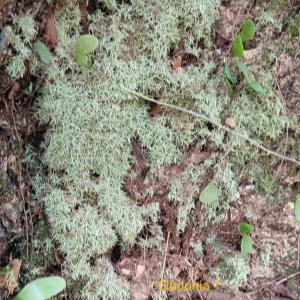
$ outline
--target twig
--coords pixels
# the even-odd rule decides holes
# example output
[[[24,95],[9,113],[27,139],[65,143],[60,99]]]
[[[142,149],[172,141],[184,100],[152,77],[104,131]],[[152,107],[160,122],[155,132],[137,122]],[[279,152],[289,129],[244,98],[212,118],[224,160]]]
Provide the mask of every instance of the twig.
[[[298,248],[297,246],[298,251],[296,252],[298,252],[297,259],[297,269],[299,269],[300,261],[300,235],[299,233],[298,240],[298,245],[297,243]]]
[[[165,270],[166,260],[169,244],[170,232],[168,232],[167,238],[165,251],[163,264],[162,268],[161,277],[161,282],[163,279]],[[162,291],[160,288],[159,295],[159,300],[161,299],[161,291]]]
[[[142,94],[131,90],[125,87],[123,87],[124,90],[130,94],[143,99],[147,101],[151,102],[179,111],[183,112],[198,118],[215,126],[220,130],[221,130],[225,131],[246,141],[251,145],[265,152],[269,155],[272,155],[283,160],[291,162],[299,166],[300,166],[300,161],[296,160],[295,158],[286,156],[269,149],[262,145],[260,143],[237,131],[234,131],[225,126],[218,123],[210,119],[204,115],[190,110],[185,108],[179,107],[175,105],[167,103],[166,103],[153,99]]]
[[[290,275],[281,279],[281,280],[276,281],[276,280],[270,282],[266,284],[262,287],[256,290],[246,294],[249,295],[253,295],[267,288],[271,285],[275,285],[283,283],[299,275],[300,275],[300,271],[296,271],[298,272],[293,273]]]

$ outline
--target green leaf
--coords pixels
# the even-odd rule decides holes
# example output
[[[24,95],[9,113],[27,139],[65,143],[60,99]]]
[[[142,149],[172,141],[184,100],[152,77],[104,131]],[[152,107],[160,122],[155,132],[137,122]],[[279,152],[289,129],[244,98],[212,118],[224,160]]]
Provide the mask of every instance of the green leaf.
[[[225,81],[227,89],[228,95],[231,96],[234,94],[234,90],[231,82],[226,78],[225,77]]]
[[[241,251],[243,255],[246,255],[250,253],[252,249],[252,242],[250,237],[248,236],[250,235],[244,234],[241,242]]]
[[[45,64],[49,64],[51,61],[51,54],[49,50],[46,46],[45,44],[38,40],[34,43],[34,52],[40,57],[41,61],[45,63]]]
[[[300,195],[299,193],[296,197],[294,208],[295,214],[295,216],[297,223],[300,223]]]
[[[75,45],[75,58],[76,62],[80,65],[86,65],[88,62],[88,54],[92,53],[97,47],[98,45],[98,40],[95,36],[86,34],[87,35],[82,35],[77,41]]]
[[[253,82],[249,84],[249,87],[257,93],[262,96],[264,93],[264,91],[261,85],[257,82]]]
[[[233,42],[232,49],[233,55],[237,57],[242,58],[244,53],[244,51],[242,39],[240,36],[241,35],[237,35],[234,40]]]
[[[204,204],[210,204],[218,201],[220,193],[218,188],[216,184],[212,182],[210,182],[203,190],[200,195],[200,201]]]
[[[224,70],[224,74],[227,79],[228,79],[233,85],[236,81],[229,66],[226,64],[225,63]]]
[[[50,276],[52,277],[47,277],[35,280],[26,285],[21,291],[21,292],[14,297],[13,300],[45,300],[50,298],[56,295],[62,291],[66,286],[66,283],[64,279],[60,277],[56,276]]]
[[[246,20],[243,25],[240,34],[239,34],[242,40],[243,41],[247,41],[253,39],[254,35],[256,31],[255,25],[253,21],[251,20]]]
[[[240,223],[239,228],[241,233],[246,234],[250,234],[254,231],[254,227],[250,224],[244,223]]]
[[[246,80],[246,81],[250,81],[250,74],[251,74],[247,66],[241,62],[240,61],[236,61],[236,65],[241,73],[242,73]]]

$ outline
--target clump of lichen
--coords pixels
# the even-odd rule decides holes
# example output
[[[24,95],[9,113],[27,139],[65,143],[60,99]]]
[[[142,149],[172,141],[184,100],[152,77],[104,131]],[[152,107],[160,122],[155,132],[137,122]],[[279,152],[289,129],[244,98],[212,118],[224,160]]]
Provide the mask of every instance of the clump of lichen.
[[[37,27],[34,20],[32,16],[27,15],[22,17],[18,18],[14,21],[14,31],[11,37],[10,36],[10,41],[13,46],[16,53],[11,59],[9,64],[7,67],[7,72],[12,78],[16,79],[21,77],[25,74],[26,68],[25,62],[30,59],[35,65],[36,62],[32,54],[32,43],[36,37],[37,31]]]
[[[88,68],[81,68],[75,63],[73,52],[74,46],[81,32],[80,21],[80,11],[75,1],[68,1],[65,13],[57,17],[58,43],[52,65],[45,66],[47,81],[39,98],[37,114],[41,121],[49,124],[45,145],[44,163],[49,167],[48,195],[43,199],[54,237],[65,256],[65,271],[71,278],[83,284],[81,295],[82,299],[128,299],[128,285],[118,277],[107,257],[110,251],[117,242],[124,250],[137,243],[150,247],[161,248],[162,230],[158,224],[159,206],[155,204],[139,206],[127,197],[122,190],[123,180],[133,160],[130,139],[136,136],[149,153],[150,177],[162,166],[175,164],[179,161],[183,152],[193,143],[220,150],[220,154],[206,161],[207,166],[212,168],[223,195],[218,202],[205,208],[206,224],[222,221],[228,210],[230,202],[237,199],[238,195],[233,163],[226,162],[236,157],[241,165],[257,153],[239,139],[227,135],[190,116],[172,110],[154,118],[148,117],[148,104],[131,97],[122,87],[160,97],[162,101],[186,107],[202,113],[219,124],[229,114],[236,118],[238,129],[258,138],[273,140],[282,134],[285,124],[283,108],[278,98],[268,86],[269,78],[263,75],[262,84],[266,90],[264,100],[243,90],[234,101],[227,96],[222,74],[196,44],[197,40],[208,37],[213,23],[217,17],[219,0],[178,2],[154,1],[133,1],[129,4],[118,4],[114,1],[101,1],[106,9],[105,13],[99,10],[90,16],[90,30],[99,40],[99,45]],[[184,175],[185,180],[191,184],[192,189],[183,203],[182,182],[173,182],[169,196],[170,200],[179,203],[177,230],[181,233],[185,229],[190,213],[194,208],[195,195],[199,193],[198,181],[204,173],[191,164]],[[201,54],[202,66],[191,65],[174,74],[170,67],[169,51],[176,47],[183,38],[187,52],[197,56]],[[139,234],[146,224],[158,233],[159,238],[148,241],[139,238]],[[234,261],[228,260],[228,264],[238,270]],[[179,93],[185,97],[168,97]],[[244,276],[238,283],[243,282]]]
[[[250,274],[250,267],[248,262],[241,253],[235,254],[226,255],[219,263],[210,273],[211,277],[220,281],[221,285],[228,286],[232,288],[237,288],[246,282],[248,277]]]
[[[38,114],[41,120],[50,124],[46,142],[47,146],[44,161],[53,173],[64,171],[59,184],[52,187],[44,200],[46,210],[54,235],[66,257],[66,271],[75,281],[84,277],[86,284],[81,296],[86,299],[101,296],[107,299],[129,298],[126,284],[118,284],[118,277],[106,259],[106,267],[101,267],[104,261],[102,255],[106,254],[117,242],[126,247],[134,244],[142,228],[151,220],[152,226],[156,226],[158,205],[139,207],[125,196],[122,190],[122,183],[132,160],[130,137],[138,136],[143,146],[150,151],[150,167],[152,174],[160,166],[175,163],[179,160],[182,152],[199,134],[194,123],[182,130],[178,121],[180,114],[174,113],[150,119],[147,112],[147,104],[133,100],[120,102],[129,96],[122,90],[122,86],[147,93],[176,92],[206,85],[209,80],[213,64],[205,62],[202,68],[191,67],[187,70],[176,75],[171,73],[168,55],[171,48],[177,45],[183,36],[190,37],[186,47],[199,51],[192,43],[192,39],[198,39],[209,33],[211,25],[217,14],[218,0],[206,5],[199,1],[192,6],[189,1],[178,4],[156,1],[141,4],[137,1],[129,5],[108,5],[112,13],[105,15],[99,10],[91,18],[91,29],[93,34],[99,38],[99,47],[93,58],[93,64],[84,69],[78,67],[74,61],[73,48],[80,31],[79,18],[72,17],[71,22],[65,15],[57,18],[58,42],[53,64],[46,69],[48,80],[39,101]],[[196,109],[200,104],[211,117],[217,119],[221,111],[221,106],[217,109],[213,109],[221,99],[211,87],[218,84],[218,80],[212,80],[205,92],[198,93],[189,101]],[[190,11],[189,22],[183,22],[186,10]],[[118,293],[108,286],[119,286]],[[94,180],[90,174],[98,174],[98,179]],[[92,267],[90,259],[97,260]],[[99,266],[99,272],[94,272],[95,266]],[[159,246],[157,239],[152,245]]]

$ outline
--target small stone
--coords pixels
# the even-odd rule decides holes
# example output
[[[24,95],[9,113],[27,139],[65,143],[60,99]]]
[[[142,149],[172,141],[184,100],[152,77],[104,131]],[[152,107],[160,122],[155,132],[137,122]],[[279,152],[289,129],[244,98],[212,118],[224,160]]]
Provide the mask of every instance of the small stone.
[[[129,269],[123,268],[125,269],[121,269],[121,271],[124,275],[128,276],[132,273],[131,272]]]
[[[229,117],[230,118],[226,118],[225,123],[226,125],[232,128],[235,128],[236,126],[236,122],[233,118]]]

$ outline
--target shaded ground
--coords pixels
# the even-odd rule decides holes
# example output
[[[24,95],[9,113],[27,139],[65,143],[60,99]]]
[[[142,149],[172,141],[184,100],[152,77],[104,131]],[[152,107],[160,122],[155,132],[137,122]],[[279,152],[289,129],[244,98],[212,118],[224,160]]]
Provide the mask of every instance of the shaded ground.
[[[246,285],[236,291],[234,296],[231,291],[220,288],[205,293],[167,292],[167,299],[261,299],[275,296],[279,299],[299,299],[300,291],[297,276],[289,278],[299,271],[300,227],[294,220],[293,201],[299,187],[299,171],[289,163],[281,162],[271,167],[277,172],[273,184],[280,182],[289,196],[275,205],[266,204],[268,193],[258,193],[254,185],[244,178],[242,171],[238,181],[241,197],[239,201],[232,204],[227,218],[220,223],[204,229],[201,202],[197,201],[189,222],[182,235],[177,233],[175,220],[178,216],[178,207],[167,198],[172,182],[177,179],[183,180],[183,174],[190,163],[205,170],[207,176],[198,182],[201,189],[213,178],[213,171],[203,164],[204,160],[213,155],[218,155],[217,150],[191,146],[178,165],[161,168],[153,181],[146,180],[147,168],[147,152],[141,148],[138,140],[131,140],[132,150],[136,159],[134,167],[136,177],[132,180],[124,178],[124,190],[128,196],[140,205],[147,203],[158,202],[161,210],[160,220],[164,230],[164,253],[139,247],[121,253],[119,248],[112,252],[112,260],[118,273],[131,282],[132,299],[148,299],[166,270],[170,269],[175,276],[174,280],[197,281],[208,281],[213,286],[215,278],[207,275],[213,269],[224,254],[237,253],[240,249],[241,236],[238,230],[238,224],[244,221],[245,211],[251,216],[255,231],[253,236],[254,248],[250,258],[251,274]],[[21,247],[28,256],[32,248],[31,242],[37,231],[36,224],[44,219],[43,210],[32,198],[32,170],[22,163],[27,144],[31,144],[38,153],[42,136],[46,129],[35,120],[32,109],[36,92],[42,84],[42,79],[33,77],[29,74],[19,81],[10,80],[2,68],[1,72],[0,101],[0,246],[1,267],[8,264],[10,256],[19,258]],[[300,124],[300,66],[299,42],[295,36],[295,42],[291,42],[291,29],[289,21],[299,13],[300,7],[296,0],[281,8],[279,1],[271,1],[264,5],[251,1],[235,1],[225,1],[220,13],[220,20],[216,27],[216,38],[210,54],[217,63],[221,63],[224,58],[228,59],[232,39],[245,19],[251,18],[261,25],[258,37],[247,44],[245,57],[253,69],[258,68],[263,64],[269,64],[274,76],[273,86],[281,95],[286,107],[289,117]],[[170,58],[174,72],[186,64],[198,64],[195,58],[184,53],[183,47],[179,45]],[[275,10],[278,14],[275,23],[265,22],[259,12],[268,5],[279,5]],[[46,276],[50,270],[57,273],[62,259],[57,250],[53,249],[54,262],[44,270]],[[299,127],[287,133],[285,140],[292,136],[295,144],[300,143]],[[12,1],[4,1],[0,10],[4,12],[17,9]],[[190,247],[191,242],[197,244],[201,243],[203,256],[199,257]],[[82,9],[83,14],[82,21],[86,31],[88,27],[86,15],[93,7],[86,8],[83,4]],[[161,107],[150,107],[150,115],[154,117],[164,111]],[[152,228],[146,228],[141,235],[151,238],[155,233]],[[1,16],[1,26],[10,22],[9,14]],[[189,194],[190,182],[186,181],[184,193]],[[41,26],[40,35],[45,36],[45,27]],[[215,237],[213,242],[206,242],[211,235]],[[32,91],[28,93],[26,88],[32,83]],[[149,187],[153,188],[151,195],[147,194]],[[50,31],[46,36],[53,42]],[[8,61],[7,55],[2,54],[3,59]],[[276,30],[276,26],[280,26],[282,30]],[[288,145],[283,151],[290,150]],[[282,45],[278,49],[273,45]],[[272,184],[269,188],[271,194]]]

